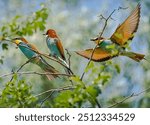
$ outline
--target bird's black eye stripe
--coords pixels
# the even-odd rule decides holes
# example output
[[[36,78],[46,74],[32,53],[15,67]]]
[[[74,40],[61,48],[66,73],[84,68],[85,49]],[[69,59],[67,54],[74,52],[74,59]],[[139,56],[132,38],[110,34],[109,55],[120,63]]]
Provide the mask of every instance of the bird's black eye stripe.
[[[19,40],[19,38],[15,38],[12,40]]]

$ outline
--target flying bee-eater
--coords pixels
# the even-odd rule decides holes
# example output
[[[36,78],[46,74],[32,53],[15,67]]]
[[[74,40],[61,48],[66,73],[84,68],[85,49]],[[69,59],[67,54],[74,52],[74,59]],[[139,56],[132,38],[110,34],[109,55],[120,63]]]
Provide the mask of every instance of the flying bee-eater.
[[[140,4],[137,5],[137,6],[127,18],[121,25],[120,24],[110,38],[96,37],[98,38],[91,39],[91,41],[93,41],[98,45],[94,52],[93,53],[93,49],[88,49],[81,51],[77,51],[76,53],[88,59],[99,62],[106,61],[112,58],[120,55],[122,56],[126,56],[138,62],[145,58],[144,57],[145,55],[132,52],[129,52],[124,49],[126,49],[126,45],[130,39],[130,41],[133,39],[134,35],[135,32],[137,31],[140,19]],[[108,46],[112,46],[113,44],[114,48],[112,49]],[[113,53],[113,49],[118,51],[115,52],[117,53]]]
[[[30,61],[31,62],[38,65],[41,69],[45,71],[45,73],[47,73],[46,75],[49,80],[51,80],[59,76],[55,74],[56,73],[59,73],[57,70],[46,62],[39,53],[40,53],[36,47],[32,44],[31,44],[24,38],[16,38],[11,41],[16,44],[23,53]],[[54,73],[54,74],[47,74],[49,73]]]

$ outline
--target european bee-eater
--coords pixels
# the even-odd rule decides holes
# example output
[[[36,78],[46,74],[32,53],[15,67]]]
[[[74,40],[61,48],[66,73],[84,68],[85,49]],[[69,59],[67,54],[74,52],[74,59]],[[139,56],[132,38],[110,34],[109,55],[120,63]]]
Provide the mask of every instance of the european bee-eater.
[[[65,61],[66,61],[65,54],[64,53],[64,49],[62,45],[61,41],[55,31],[56,30],[50,29],[48,30],[47,30],[46,34],[43,35],[46,35],[46,42],[49,49],[51,53],[49,54],[52,55],[54,57],[59,58],[60,60],[60,58]]]
[[[16,38],[11,41],[16,44],[23,53],[28,59],[31,59],[30,63],[31,62],[38,65],[41,69],[45,71],[45,73],[58,73],[58,72],[55,68],[50,65],[40,56],[39,52],[36,47],[32,44],[31,44],[24,38]],[[46,75],[49,80],[51,80],[59,76],[55,74],[49,74],[47,75]]]
[[[64,64],[68,67],[69,67],[66,61],[65,54],[64,53],[64,49],[62,45],[61,41],[58,36],[55,30],[51,29],[47,30],[46,34],[44,34],[42,35],[46,35],[46,42],[48,47],[50,51],[50,55],[57,58],[58,59]],[[67,69],[65,67],[65,71],[70,74],[71,72]]]
[[[107,38],[100,37],[92,39],[90,40],[95,42],[98,46],[93,53],[93,49],[89,49],[81,51],[77,51],[76,53],[86,58],[90,59],[94,61],[98,61],[99,62],[108,60],[112,58],[120,55],[129,57],[130,58],[138,62],[145,58],[144,57],[145,55],[132,52],[129,52],[125,50],[125,47],[129,40],[132,40],[134,36],[134,34],[137,30],[140,18],[140,4],[137,5],[137,6],[127,18],[121,25],[119,25],[111,37],[107,39]],[[114,50],[118,50],[117,51],[116,53],[113,53],[113,49],[111,49],[108,47],[112,45],[114,45]],[[93,54],[92,59],[91,57],[92,54]]]

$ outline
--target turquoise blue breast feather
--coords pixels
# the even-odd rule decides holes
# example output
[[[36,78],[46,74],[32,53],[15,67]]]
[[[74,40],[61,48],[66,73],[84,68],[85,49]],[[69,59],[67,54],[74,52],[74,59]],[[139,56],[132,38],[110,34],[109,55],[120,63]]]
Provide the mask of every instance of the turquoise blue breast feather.
[[[30,46],[24,43],[20,43],[19,46],[18,46],[25,56],[29,59],[31,59],[33,57],[37,56],[37,53],[32,50]]]
[[[50,51],[52,56],[61,57],[60,51],[59,50],[56,44],[56,38],[53,39],[48,37],[47,38],[46,42],[48,47]]]

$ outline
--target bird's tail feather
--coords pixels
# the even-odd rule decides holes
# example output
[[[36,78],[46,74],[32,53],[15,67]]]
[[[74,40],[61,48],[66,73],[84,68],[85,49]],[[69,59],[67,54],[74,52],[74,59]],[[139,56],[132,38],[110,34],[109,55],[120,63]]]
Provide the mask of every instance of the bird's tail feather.
[[[58,59],[67,67],[64,67],[65,72],[67,72],[65,73],[69,75],[73,74],[69,67],[68,62],[67,64],[66,60],[64,60],[60,58]]]
[[[58,58],[65,66],[69,68],[69,66],[67,62],[65,61],[67,60],[64,60],[58,57]]]
[[[137,53],[131,52],[125,52],[127,51],[121,53],[122,56],[126,56],[138,62],[139,62],[143,59],[146,59],[144,58],[145,56],[145,55]]]
[[[50,73],[59,73],[55,71],[53,71],[50,69],[51,70],[47,69],[42,69],[46,72],[44,73],[47,73],[46,78],[47,76],[48,80],[52,80],[58,77],[58,75],[54,74],[47,74]]]
[[[46,75],[49,80],[53,80],[53,79],[58,77],[57,73],[59,73],[55,68],[50,65],[41,57],[37,64],[41,67],[41,70],[42,68],[45,72],[46,73],[48,74]]]

